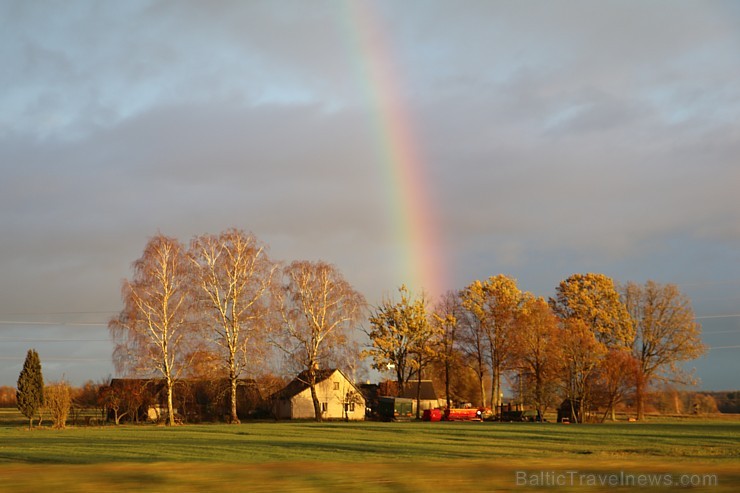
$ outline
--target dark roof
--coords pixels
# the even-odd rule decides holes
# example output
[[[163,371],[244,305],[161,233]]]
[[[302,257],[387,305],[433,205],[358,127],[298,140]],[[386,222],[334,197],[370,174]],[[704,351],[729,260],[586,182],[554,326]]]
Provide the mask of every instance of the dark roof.
[[[110,387],[116,388],[135,387],[146,388],[154,392],[160,392],[165,386],[165,380],[160,378],[153,378],[149,379],[143,378],[113,378],[110,382]]]
[[[163,378],[152,378],[148,379],[138,378],[115,378],[111,380],[110,387],[116,389],[124,391],[130,391],[137,388],[144,390],[152,396],[166,393],[166,380]],[[215,386],[223,388],[228,388],[230,383],[228,378],[220,378],[216,379],[185,379],[177,380],[173,383],[174,389],[181,389],[185,388],[196,389],[205,386]],[[261,399],[262,397],[256,381],[250,378],[240,378],[236,380],[239,393],[245,393],[253,398]]]
[[[432,382],[431,380],[422,380],[420,383],[420,400],[437,400],[438,398]],[[409,381],[404,386],[404,390],[399,395],[399,397],[414,399],[417,397],[417,381]]]
[[[379,384],[364,383],[359,385],[359,389],[366,401],[373,401],[377,400],[379,392]]]
[[[116,387],[128,385],[133,385],[150,386],[163,387],[167,384],[165,378],[155,377],[153,378],[112,378],[110,384],[112,387]],[[226,384],[230,383],[229,382],[228,378],[209,379],[193,378],[179,379],[173,382],[175,385],[190,384],[195,384],[206,381],[211,382],[216,382]],[[256,386],[257,384],[256,380],[251,378],[239,378],[237,381],[237,386]]]
[[[271,396],[278,399],[289,399],[309,388],[308,379],[308,370],[304,370],[285,387]],[[327,379],[337,371],[339,371],[354,387],[354,385],[339,369],[324,369],[316,371],[316,382],[317,384]]]

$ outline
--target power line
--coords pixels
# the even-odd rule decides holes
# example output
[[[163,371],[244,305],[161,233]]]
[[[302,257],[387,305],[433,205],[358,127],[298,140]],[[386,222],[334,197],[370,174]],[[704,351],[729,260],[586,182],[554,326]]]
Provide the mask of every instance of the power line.
[[[75,362],[111,362],[111,359],[107,358],[75,358],[71,357],[67,358],[51,357],[44,357],[42,361],[52,361]],[[25,357],[0,356],[0,360],[7,361],[24,361]]]
[[[111,342],[111,339],[81,339],[77,338],[69,339],[48,339],[26,338],[12,338],[0,336],[0,341],[7,342],[34,342],[49,343],[72,342]]]
[[[16,325],[39,326],[79,326],[84,327],[88,326],[93,327],[106,327],[109,325],[107,323],[69,322],[54,322],[26,321],[0,320],[0,325]]]
[[[704,287],[724,285],[740,284],[740,278],[735,280],[715,281],[703,281],[680,283],[676,284],[679,286],[688,287]]]
[[[62,315],[78,315],[101,314],[115,314],[120,312],[116,310],[109,310],[107,311],[64,311],[42,312],[7,312],[0,315],[0,316],[4,317],[11,316],[39,316]]]

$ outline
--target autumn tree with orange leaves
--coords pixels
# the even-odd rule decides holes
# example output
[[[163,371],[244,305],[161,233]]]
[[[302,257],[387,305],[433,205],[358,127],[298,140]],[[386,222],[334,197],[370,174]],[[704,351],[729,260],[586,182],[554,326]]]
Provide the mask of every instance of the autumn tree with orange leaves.
[[[468,313],[474,328],[481,333],[473,335],[473,340],[478,340],[482,342],[486,351],[485,358],[489,366],[491,378],[491,394],[490,405],[494,410],[500,406],[502,389],[501,382],[503,374],[509,367],[511,361],[514,326],[517,311],[522,299],[522,294],[513,278],[503,275],[491,276],[487,281],[476,280],[463,290],[461,296],[463,306]]]
[[[556,290],[556,299],[550,299],[550,303],[555,313],[563,319],[577,319],[583,321],[592,331],[597,339],[608,347],[631,347],[635,333],[632,321],[621,299],[612,279],[602,274],[588,273],[572,275],[560,283]]]
[[[516,330],[513,335],[513,365],[519,373],[519,378],[522,384],[523,397],[533,404],[540,416],[544,416],[547,409],[555,403],[558,387],[560,365],[563,355],[560,338],[562,337],[558,319],[544,299],[531,296],[527,296],[516,314]]]
[[[636,398],[638,419],[644,419],[644,403],[645,389],[652,381],[657,380],[674,383],[691,383],[691,376],[682,371],[679,365],[684,362],[698,358],[706,352],[706,347],[701,340],[701,327],[696,321],[690,300],[674,284],[661,284],[648,280],[644,285],[629,283],[622,288],[622,296],[636,331],[631,347],[634,356],[637,360],[639,372],[637,380]]]
[[[570,403],[572,412],[578,422],[583,422],[586,417],[586,412],[591,408],[592,396],[592,383],[597,371],[607,352],[606,346],[597,339],[593,331],[583,320],[576,318],[571,318],[563,321],[561,344],[562,356],[560,360],[559,371],[561,375],[561,383],[564,396]]]

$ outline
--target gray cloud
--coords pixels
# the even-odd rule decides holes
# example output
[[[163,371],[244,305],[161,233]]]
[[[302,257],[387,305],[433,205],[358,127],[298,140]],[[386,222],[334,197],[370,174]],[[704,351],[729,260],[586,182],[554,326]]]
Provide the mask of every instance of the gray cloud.
[[[732,2],[560,2],[547,4],[524,2],[297,2],[179,2],[140,1],[120,4],[5,2],[0,6],[0,84],[0,228],[0,318],[55,322],[104,322],[120,305],[118,288],[149,237],[159,230],[183,239],[233,226],[253,231],[278,259],[321,258],[331,261],[373,302],[405,280],[397,266],[405,247],[394,233],[394,185],[386,169],[377,98],[395,90],[424,163],[446,258],[452,272],[451,288],[503,271],[518,277],[523,288],[548,296],[560,279],[576,271],[600,270],[622,281],[648,279],[685,283],[699,314],[733,312],[733,302],[701,301],[703,292],[690,283],[722,281],[727,299],[739,294],[740,215],[735,189],[740,181],[738,150],[740,12]],[[700,373],[710,386],[732,385],[714,369],[734,364],[730,348],[701,360]],[[0,384],[14,382],[25,350],[4,342],[0,366]],[[111,369],[100,364],[67,362],[72,379],[97,378]],[[366,72],[370,58],[387,71],[392,87],[374,87]],[[48,326],[15,328],[7,323],[0,328],[4,337],[50,334]],[[107,358],[109,343],[79,346],[75,358]],[[68,326],[60,331],[83,338],[106,338],[106,329]],[[732,346],[734,332],[712,338],[711,344]],[[50,342],[45,349],[52,359],[70,351]],[[731,331],[736,319],[724,319]]]

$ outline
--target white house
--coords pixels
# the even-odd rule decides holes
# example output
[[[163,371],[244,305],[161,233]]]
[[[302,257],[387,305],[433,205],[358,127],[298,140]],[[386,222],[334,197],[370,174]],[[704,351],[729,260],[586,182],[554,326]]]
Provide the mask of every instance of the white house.
[[[365,400],[359,389],[338,369],[328,369],[324,370],[317,370],[316,381],[316,392],[321,407],[322,419],[334,419],[363,420],[365,416]],[[284,388],[273,396],[276,403],[276,414],[279,419],[314,419],[315,413],[310,388],[307,382],[307,372],[305,371],[300,374]]]

